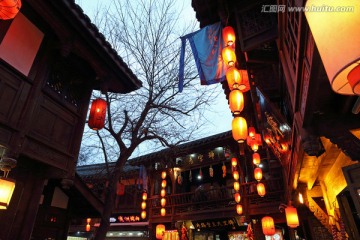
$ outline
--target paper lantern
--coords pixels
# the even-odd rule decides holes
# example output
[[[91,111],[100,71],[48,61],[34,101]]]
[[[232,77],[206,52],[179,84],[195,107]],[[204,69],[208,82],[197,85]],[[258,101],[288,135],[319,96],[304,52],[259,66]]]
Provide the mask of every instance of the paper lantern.
[[[226,77],[227,81],[230,91],[234,90],[232,89],[244,90],[246,87],[245,83],[243,81],[242,75],[240,71],[235,67],[231,67],[226,70]]]
[[[318,11],[305,11],[305,15],[328,77],[333,91],[340,94],[347,95],[360,95],[360,71],[359,67],[360,53],[359,42],[360,44],[360,20],[358,12],[360,8],[360,1],[356,0],[346,0],[346,7],[342,1],[324,0],[307,0],[305,8],[316,9]],[[336,9],[340,7],[343,11],[321,11],[325,5],[327,9]],[[351,8],[346,11],[347,6]]]
[[[295,228],[299,226],[299,220],[296,207],[289,206],[285,208],[285,212],[286,216],[287,224],[290,228]]]
[[[229,105],[230,109],[233,114],[237,114],[237,115],[241,113],[241,112],[244,108],[244,100],[243,93],[239,90],[235,89],[231,91],[229,95]]]
[[[165,179],[167,174],[166,171],[162,171],[161,176],[162,179]]]
[[[0,177],[0,209],[7,209],[9,205],[9,203],[12,197],[13,192],[15,188],[15,181],[12,179],[4,177]]]
[[[255,152],[254,154],[253,152],[253,164],[258,165],[261,163],[260,154]]]
[[[266,193],[265,185],[262,183],[258,183],[257,186],[257,190],[258,194],[260,197],[264,197]]]
[[[239,142],[240,143],[244,142],[246,140],[248,133],[247,125],[246,121],[243,117],[235,116],[233,120],[232,121],[232,135],[235,141]]]
[[[86,224],[86,232],[89,232],[91,228],[90,224]]]
[[[1,0],[0,3],[0,19],[5,20],[13,19],[16,16],[20,9],[22,5],[21,0]]]
[[[239,203],[241,201],[241,197],[240,193],[236,192],[234,195],[235,202]]]
[[[234,29],[230,26],[226,26],[226,27],[222,29],[222,34],[224,42],[226,46],[230,46],[234,44],[235,42],[235,38],[236,40]]]
[[[232,47],[228,46],[224,48],[223,47],[222,53],[222,57],[224,62],[226,66],[231,67],[235,65],[236,61],[236,56],[235,51]]]
[[[144,219],[146,218],[146,211],[144,209],[141,213],[141,218]]]
[[[163,237],[165,230],[165,225],[161,224],[158,224],[156,227],[156,239],[163,239]]]
[[[266,235],[271,236],[275,234],[275,227],[273,218],[269,216],[264,216],[266,217],[263,217],[261,221],[262,225],[262,230],[264,235]]]
[[[239,178],[239,172],[235,170],[234,172],[233,170],[233,176],[234,180],[238,180]]]
[[[165,207],[166,203],[166,199],[165,198],[161,198],[160,202],[162,207]]]
[[[254,176],[255,180],[260,181],[262,178],[262,169],[258,167],[254,169]]]
[[[166,180],[162,180],[161,185],[162,188],[165,188],[167,184]]]
[[[237,214],[242,215],[243,211],[243,208],[241,204],[237,204],[236,207]]]
[[[107,105],[106,101],[100,98],[96,98],[92,103],[90,110],[89,118],[88,123],[89,128],[90,128],[94,130],[99,130],[103,128],[105,123],[106,111]]]
[[[142,194],[142,198],[145,202],[147,199],[147,192],[143,192]]]
[[[146,208],[146,201],[143,201],[141,204],[141,209],[145,210]]]
[[[166,190],[165,189],[161,189],[160,195],[162,196],[160,197],[165,197],[166,193]]]
[[[166,209],[165,208],[161,208],[160,212],[161,216],[165,216],[166,214]]]
[[[233,167],[236,167],[237,165],[237,159],[235,157],[231,159],[231,163]]]
[[[239,191],[240,187],[240,185],[238,181],[235,181],[234,184],[234,189],[235,191]]]
[[[248,131],[249,135],[250,138],[254,139],[255,137],[256,132],[254,127],[249,127]]]

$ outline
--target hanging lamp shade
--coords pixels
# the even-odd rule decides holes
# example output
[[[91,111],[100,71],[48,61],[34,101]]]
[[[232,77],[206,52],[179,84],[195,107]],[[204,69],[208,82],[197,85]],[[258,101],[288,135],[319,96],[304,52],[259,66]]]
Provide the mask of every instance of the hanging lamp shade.
[[[161,185],[162,188],[165,188],[167,184],[166,180],[162,180]]]
[[[166,209],[165,208],[161,208],[160,213],[161,216],[165,216],[166,214]]]
[[[146,218],[146,211],[144,209],[141,213],[141,218],[144,219]]]
[[[239,173],[236,169],[234,172],[233,170],[233,176],[234,180],[238,180],[239,178]]]
[[[232,47],[228,46],[224,48],[223,47],[222,54],[222,58],[224,62],[227,67],[231,67],[235,65],[236,61],[236,56],[235,51]]]
[[[305,8],[316,8],[320,9],[324,6],[330,9],[336,9],[340,7],[345,11],[305,11],[305,15],[318,50],[331,85],[332,89],[337,93],[345,95],[360,95],[360,50],[359,46],[360,42],[360,20],[359,15],[360,1],[356,0],[347,0],[345,7],[343,1],[323,0],[307,0]],[[347,6],[351,6],[349,10],[344,9]]]
[[[12,179],[4,177],[0,177],[0,209],[7,209],[9,205],[13,192],[15,188],[15,181]]]
[[[0,3],[0,19],[5,20],[13,19],[16,16],[20,9],[22,5],[21,0],[1,0]]]
[[[241,204],[237,204],[236,207],[237,214],[242,215],[243,211],[243,208]]]
[[[146,209],[146,201],[143,201],[141,204],[141,209],[144,210]]]
[[[239,191],[240,187],[240,185],[238,181],[235,181],[234,184],[234,189],[235,191]]]
[[[236,167],[237,165],[237,160],[234,156],[231,160],[231,163],[233,167]]]
[[[165,179],[167,174],[166,171],[162,171],[161,176],[162,179]]]
[[[256,152],[254,153],[253,154],[253,164],[255,165],[259,165],[261,163],[260,154]]]
[[[244,142],[246,140],[248,133],[247,125],[246,121],[243,117],[235,116],[233,120],[232,121],[232,135],[235,141],[239,142],[240,143]]]
[[[264,216],[266,217],[263,217],[261,221],[262,225],[262,230],[264,235],[266,235],[271,236],[275,234],[275,227],[273,218],[269,216]]]
[[[142,194],[142,198],[145,202],[147,199],[147,192],[143,192]]]
[[[160,202],[162,207],[165,207],[166,203],[166,199],[165,198],[161,198]]]
[[[235,38],[235,33],[234,29],[230,26],[226,26],[226,27],[222,29],[222,33],[223,39],[225,43],[226,46],[230,46],[234,44],[235,42],[236,36]]]
[[[163,239],[163,237],[165,230],[165,225],[161,224],[157,224],[159,225],[156,225],[156,239]]]
[[[265,186],[263,183],[258,183],[257,186],[257,190],[258,194],[260,197],[264,197],[266,195],[266,191]]]
[[[243,93],[239,90],[235,89],[231,91],[229,95],[229,105],[231,112],[235,115],[239,115],[244,108],[244,100]]]
[[[89,118],[88,123],[89,128],[93,129],[94,130],[99,130],[103,128],[105,123],[106,110],[107,106],[106,101],[100,98],[96,98],[92,103],[90,110]]]
[[[290,228],[295,228],[299,226],[299,220],[296,207],[289,206],[285,208],[285,212],[286,216],[287,224]]]
[[[234,89],[238,89],[242,91],[246,88],[246,86],[244,82],[243,83],[242,75],[239,70],[235,67],[231,67],[226,70],[226,77],[230,91]]]
[[[255,180],[259,181],[261,180],[263,176],[262,173],[262,169],[258,167],[254,169],[254,176]]]
[[[234,195],[234,199],[236,203],[240,203],[241,199],[241,197],[240,193],[236,192]]]

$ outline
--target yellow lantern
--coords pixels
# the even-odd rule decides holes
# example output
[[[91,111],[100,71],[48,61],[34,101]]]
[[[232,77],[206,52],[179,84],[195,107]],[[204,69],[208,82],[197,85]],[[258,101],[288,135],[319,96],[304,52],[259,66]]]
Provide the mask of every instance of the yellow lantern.
[[[234,29],[230,26],[226,26],[226,27],[222,29],[222,33],[223,39],[225,43],[226,46],[230,46],[234,44],[235,42],[235,38],[236,40]]]
[[[229,105],[230,109],[233,114],[240,114],[244,107],[244,100],[243,93],[239,90],[235,89],[231,91],[229,95]]]
[[[161,176],[162,179],[165,179],[167,174],[166,171],[162,171]]]
[[[166,209],[165,208],[161,208],[160,212],[161,216],[165,216],[166,214]]]
[[[238,181],[235,181],[234,184],[234,189],[235,191],[239,191],[240,187],[240,185]]]
[[[264,235],[268,235],[271,236],[275,234],[275,227],[273,218],[269,216],[264,216],[266,217],[263,217],[261,221],[262,225],[262,230]]]
[[[239,178],[239,172],[235,170],[233,173],[233,176],[234,180],[238,180]]]
[[[165,230],[165,225],[161,224],[158,224],[156,227],[156,239],[163,239],[163,237]]]
[[[166,190],[165,189],[161,189],[160,195],[162,196],[160,197],[165,197],[166,193]]]
[[[233,167],[236,167],[237,165],[237,159],[235,157],[231,159],[231,163]]]
[[[146,218],[146,211],[144,209],[141,213],[141,218],[144,219]]]
[[[162,207],[165,207],[166,203],[166,199],[165,198],[161,198],[160,202]]]
[[[0,209],[7,209],[8,206],[12,196],[15,186],[15,181],[12,179],[4,177],[0,177]]]
[[[260,197],[264,197],[266,193],[265,186],[263,183],[258,183],[257,186],[257,190],[258,194]]]
[[[285,208],[285,212],[286,216],[287,224],[290,228],[295,228],[299,226],[299,220],[296,207],[289,206]]]
[[[254,178],[258,181],[260,181],[261,180],[263,176],[262,175],[262,169],[258,167],[254,169]]]
[[[226,70],[226,78],[230,91],[234,89],[243,90],[247,87],[246,86],[243,80],[241,72],[235,67],[231,67]]]
[[[360,50],[359,46],[360,38],[360,20],[358,12],[360,8],[360,1],[356,0],[346,0],[346,7],[342,1],[324,0],[307,0],[305,8],[318,10],[316,11],[305,11],[305,15],[318,50],[333,91],[340,94],[349,95],[360,95],[360,67],[359,62]],[[323,9],[324,5],[328,9],[336,9],[340,7],[344,11],[326,11],[325,15]]]
[[[237,214],[242,215],[243,211],[243,208],[241,204],[237,204],[236,207]]]
[[[256,152],[253,154],[253,164],[258,165],[261,163],[260,156],[260,154]]]
[[[147,192],[143,192],[142,197],[142,198],[145,202],[147,199]]]
[[[167,184],[166,180],[162,180],[161,185],[162,188],[165,188]]]
[[[234,195],[235,202],[239,203],[241,201],[241,197],[240,193],[236,192]]]
[[[229,46],[228,46],[224,48],[223,47],[222,53],[222,57],[224,62],[226,66],[231,67],[235,65],[236,61],[236,56],[235,52],[233,48]]]
[[[141,209],[145,210],[146,208],[146,201],[143,201],[141,204]]]
[[[232,133],[234,140],[235,140],[240,143],[244,142],[246,139],[248,134],[247,129],[247,125],[246,120],[242,117],[236,116],[232,121]]]

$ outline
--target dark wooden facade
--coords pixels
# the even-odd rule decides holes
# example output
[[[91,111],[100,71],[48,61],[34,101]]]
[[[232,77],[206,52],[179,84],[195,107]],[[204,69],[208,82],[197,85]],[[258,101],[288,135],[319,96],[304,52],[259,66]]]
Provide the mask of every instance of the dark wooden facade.
[[[50,1],[23,0],[19,14],[13,20],[0,20],[0,139],[0,145],[6,148],[6,156],[17,160],[17,167],[11,171],[10,176],[16,180],[16,188],[8,209],[0,212],[0,239],[42,239],[66,239],[68,225],[72,214],[85,214],[70,210],[77,204],[72,202],[72,196],[78,195],[83,196],[84,204],[88,206],[90,211],[99,214],[101,204],[75,175],[75,169],[92,89],[125,93],[136,89],[142,85],[97,29],[77,5],[72,0]],[[55,197],[61,202],[55,202]]]

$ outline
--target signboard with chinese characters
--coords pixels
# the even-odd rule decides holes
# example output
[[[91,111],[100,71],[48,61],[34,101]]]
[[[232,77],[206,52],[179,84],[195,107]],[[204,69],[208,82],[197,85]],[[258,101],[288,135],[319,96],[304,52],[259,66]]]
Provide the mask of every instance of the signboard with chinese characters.
[[[192,223],[195,228],[195,229],[204,230],[212,230],[216,228],[226,229],[229,230],[234,230],[241,226],[239,226],[237,220],[234,218],[227,218],[223,219],[218,219],[208,220],[196,221],[192,221]]]
[[[143,220],[141,218],[139,213],[134,213],[136,214],[120,214],[112,215],[112,217],[110,219],[110,223],[122,223],[139,222],[143,222]]]
[[[195,165],[199,165],[204,163],[208,163],[224,161],[228,156],[226,155],[230,155],[229,150],[225,147],[218,147],[216,148],[207,150],[207,151],[195,153],[190,154],[182,157],[181,159],[183,163],[187,166]]]

